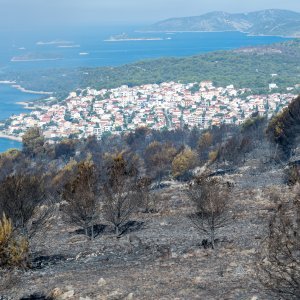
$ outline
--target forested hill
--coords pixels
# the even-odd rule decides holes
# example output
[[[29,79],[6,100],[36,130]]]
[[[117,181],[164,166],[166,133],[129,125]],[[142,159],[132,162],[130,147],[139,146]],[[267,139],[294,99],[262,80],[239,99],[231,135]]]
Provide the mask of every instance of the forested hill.
[[[255,35],[277,35],[299,37],[300,35],[300,13],[285,10],[269,9],[271,10],[266,10],[248,13],[232,14],[224,12],[212,12],[200,16],[177,18],[173,18],[161,21],[143,30],[149,31],[206,31],[210,32],[221,31],[235,31],[246,32]]]
[[[189,57],[179,58],[162,58],[158,59],[141,61],[136,63],[115,67],[84,68],[78,69],[53,70],[35,71],[19,73],[12,73],[2,79],[8,79],[15,80],[24,87],[35,90],[42,90],[66,93],[77,88],[93,87],[98,89],[103,88],[112,88],[120,86],[124,84],[131,86],[149,83],[158,83],[170,81],[193,82],[205,80],[212,80],[216,86],[225,86],[233,83],[236,87],[251,88],[254,92],[261,93],[265,93],[268,89],[269,83],[275,83],[279,86],[278,92],[285,91],[287,87],[300,84],[300,69],[298,63],[300,60],[300,40],[296,39],[281,43],[265,46],[251,47],[228,51],[218,51]],[[278,74],[275,77],[270,74]]]

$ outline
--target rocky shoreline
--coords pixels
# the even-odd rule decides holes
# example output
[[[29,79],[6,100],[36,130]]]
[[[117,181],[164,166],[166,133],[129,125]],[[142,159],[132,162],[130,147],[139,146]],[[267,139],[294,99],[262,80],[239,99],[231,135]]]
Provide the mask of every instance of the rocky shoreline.
[[[32,110],[36,108],[34,107],[33,103],[29,102],[25,102],[21,101],[20,102],[16,102],[16,104],[23,106],[24,109]]]
[[[33,94],[46,95],[52,95],[53,93],[53,92],[37,91],[29,90],[25,88],[20,85],[16,84],[11,85],[12,87],[17,89],[21,91],[21,92]]]
[[[53,92],[39,91],[29,90],[25,88],[18,84],[17,83],[16,81],[4,80],[0,80],[0,84],[5,84],[9,85],[14,88],[15,88],[24,93],[27,93],[41,95],[53,95]]]
[[[19,142],[22,142],[22,138],[20,137],[18,137],[10,135],[5,134],[0,132],[0,139],[7,139]]]

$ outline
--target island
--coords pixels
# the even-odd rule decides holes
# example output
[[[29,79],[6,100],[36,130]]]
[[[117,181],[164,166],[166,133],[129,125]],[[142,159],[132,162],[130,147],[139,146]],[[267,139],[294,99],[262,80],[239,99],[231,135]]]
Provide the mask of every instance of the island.
[[[159,41],[163,40],[163,38],[155,37],[148,37],[150,38],[144,37],[128,37],[127,34],[123,33],[124,34],[112,36],[108,39],[104,40],[106,42],[116,42],[133,41]]]
[[[51,41],[39,41],[35,44],[40,46],[47,45],[60,45],[69,44],[73,44],[73,42],[71,41],[58,40],[55,40]]]
[[[15,56],[11,58],[11,62],[26,62],[39,61],[58,60],[64,58],[61,56],[59,56],[55,54],[47,53],[49,54],[39,53],[26,53],[28,54],[17,56]]]

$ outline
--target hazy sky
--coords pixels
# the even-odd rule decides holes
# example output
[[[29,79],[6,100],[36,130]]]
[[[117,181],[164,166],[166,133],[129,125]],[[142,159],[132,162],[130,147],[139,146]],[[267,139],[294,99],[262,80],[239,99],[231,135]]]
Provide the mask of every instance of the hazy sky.
[[[221,10],[229,12],[245,12],[269,8],[277,8],[294,10],[300,12],[300,0],[251,0],[249,1],[241,0],[140,0],[0,0],[0,26],[6,28],[30,28],[60,25],[70,26],[77,25],[93,25],[109,23],[110,24],[145,24],[150,23],[171,17],[198,15],[210,11]]]

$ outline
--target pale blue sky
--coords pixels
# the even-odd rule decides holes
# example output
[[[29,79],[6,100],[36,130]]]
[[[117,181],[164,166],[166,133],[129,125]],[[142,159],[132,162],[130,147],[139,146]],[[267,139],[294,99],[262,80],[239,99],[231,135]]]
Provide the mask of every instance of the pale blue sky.
[[[140,0],[0,0],[0,26],[8,28],[22,28],[39,26],[70,25],[82,25],[86,24],[94,25],[106,23],[115,24],[147,24],[171,17],[198,15],[211,11],[220,10],[230,12],[246,12],[270,8],[277,8],[293,10],[300,12],[300,0],[251,0],[249,1],[241,0]]]

